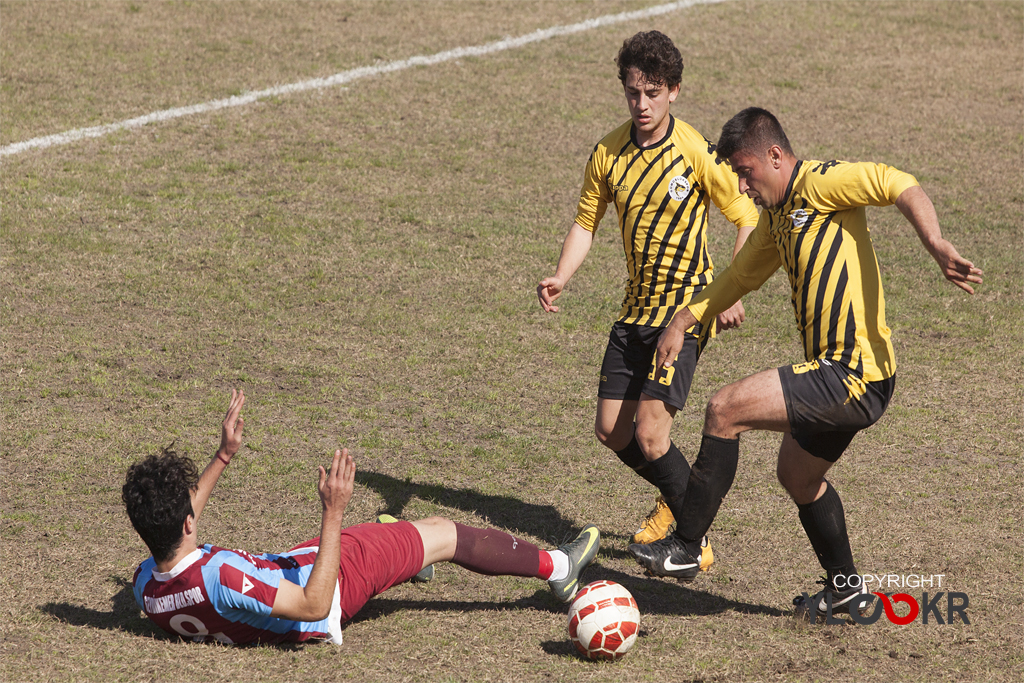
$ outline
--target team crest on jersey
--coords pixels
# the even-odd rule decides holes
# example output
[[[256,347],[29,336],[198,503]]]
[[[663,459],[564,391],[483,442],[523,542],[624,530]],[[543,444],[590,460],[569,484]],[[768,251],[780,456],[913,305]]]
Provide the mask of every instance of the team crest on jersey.
[[[795,227],[800,228],[804,227],[808,221],[810,216],[806,210],[802,209],[797,209],[792,212],[789,217],[792,221]]]
[[[688,180],[684,176],[680,175],[672,178],[669,182],[668,192],[672,199],[679,201],[683,200],[690,192],[691,186]]]

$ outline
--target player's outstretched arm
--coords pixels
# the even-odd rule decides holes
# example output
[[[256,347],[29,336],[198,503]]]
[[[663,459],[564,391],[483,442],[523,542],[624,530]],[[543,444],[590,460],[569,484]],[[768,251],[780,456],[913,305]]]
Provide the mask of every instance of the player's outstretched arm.
[[[197,488],[192,497],[192,502],[194,514],[197,521],[219,478],[241,446],[242,434],[244,423],[240,413],[245,401],[244,392],[232,389],[231,398],[227,412],[222,424],[221,443],[213,458],[204,470],[199,480]]]
[[[555,275],[542,280],[537,287],[537,294],[541,307],[548,312],[558,312],[559,308],[553,304],[560,296],[565,285],[580,266],[589,252],[593,241],[593,233],[582,227],[578,223],[574,223],[564,241]]]
[[[924,190],[918,186],[913,186],[902,192],[895,203],[901,212],[913,226],[923,244],[938,264],[944,276],[948,280],[972,295],[974,291],[970,284],[982,284],[983,271],[975,267],[973,263],[961,257],[954,246],[942,236],[934,206]]]
[[[270,616],[298,621],[319,621],[329,615],[340,564],[340,537],[344,512],[353,492],[355,468],[353,459],[346,448],[335,452],[329,473],[319,466],[318,491],[323,509],[319,550],[308,580],[304,587],[282,579]]]

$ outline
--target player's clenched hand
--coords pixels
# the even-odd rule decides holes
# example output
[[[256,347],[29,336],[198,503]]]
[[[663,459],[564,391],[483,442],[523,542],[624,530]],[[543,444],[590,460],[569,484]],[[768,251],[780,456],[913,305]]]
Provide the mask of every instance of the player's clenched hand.
[[[537,288],[537,294],[540,304],[545,311],[550,312],[558,312],[559,308],[553,305],[561,294],[566,282],[556,277],[548,277],[541,281]]]
[[[349,502],[353,491],[355,468],[354,461],[347,449],[335,450],[335,452],[329,473],[321,465],[319,469],[319,476],[318,491],[324,510],[324,514],[334,514],[341,515]]]
[[[735,328],[739,328],[745,320],[745,310],[741,302],[737,301],[733,306],[718,315],[716,319],[718,331],[723,331]]]
[[[232,389],[231,399],[227,413],[222,424],[222,435],[220,447],[217,453],[225,455],[228,460],[238,451],[241,445],[244,421],[239,415],[245,401],[244,391]]]
[[[932,254],[946,279],[972,295],[975,290],[967,283],[982,284],[983,271],[975,267],[973,263],[961,257],[953,245],[945,239],[941,239],[934,247]]]

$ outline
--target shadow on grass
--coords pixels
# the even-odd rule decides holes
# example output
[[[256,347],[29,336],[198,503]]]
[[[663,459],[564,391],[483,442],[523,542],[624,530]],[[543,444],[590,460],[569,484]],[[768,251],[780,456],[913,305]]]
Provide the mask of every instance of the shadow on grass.
[[[661,579],[631,574],[600,565],[593,565],[585,576],[585,581],[608,580],[621,584],[633,595],[642,614],[680,615],[689,616],[707,616],[730,611],[744,614],[780,617],[787,616],[790,612],[767,606],[733,600],[699,589],[704,577],[699,577],[689,586],[671,579]]]
[[[732,600],[704,591],[687,587],[677,582],[633,575],[595,564],[586,573],[583,581],[609,580],[620,584],[632,593],[642,614],[655,614],[667,616],[707,616],[726,612],[779,617],[786,616],[788,612],[767,606]],[[389,599],[386,593],[373,598],[348,624],[357,623],[388,615],[402,610],[423,611],[453,611],[470,612],[505,611],[511,609],[531,610],[555,613],[567,613],[568,607],[555,599],[546,589],[538,589],[534,594],[511,601],[461,601],[398,599]],[[572,651],[559,647],[552,655]]]
[[[131,582],[121,577],[112,576],[108,577],[121,588],[111,599],[112,610],[107,612],[67,603],[47,603],[39,607],[40,611],[49,614],[61,622],[74,626],[87,626],[100,629],[125,631],[137,635],[153,637],[166,637],[165,633],[150,622],[147,618],[143,617],[134,597]]]
[[[581,529],[573,522],[564,518],[554,506],[528,503],[513,497],[482,494],[471,489],[455,489],[433,484],[420,484],[373,472],[357,471],[355,478],[358,483],[376,491],[385,500],[385,508],[382,512],[401,518],[410,519],[401,514],[413,497],[442,506],[459,509],[476,515],[486,520],[489,525],[546,540],[555,547],[576,537]]]
[[[120,586],[120,590],[111,598],[112,610],[107,612],[67,603],[47,603],[39,608],[41,612],[49,614],[61,622],[72,626],[87,627],[106,630],[123,631],[136,635],[160,640],[183,641],[190,639],[169,634],[158,627],[143,615],[135,600],[131,582],[121,577],[110,576],[111,581]],[[304,643],[285,642],[262,646],[288,650],[298,650],[304,647]],[[256,644],[240,644],[232,647],[260,647]],[[210,640],[208,645],[219,647],[224,645]]]
[[[515,600],[491,601],[468,600],[404,599],[392,599],[387,597],[387,593],[376,596],[365,605],[363,609],[350,620],[345,622],[345,626],[373,620],[402,611],[461,612],[465,613],[480,612],[506,612],[510,610],[532,610],[556,614],[566,611],[567,607],[553,598],[545,588],[537,591],[532,595],[521,597]]]

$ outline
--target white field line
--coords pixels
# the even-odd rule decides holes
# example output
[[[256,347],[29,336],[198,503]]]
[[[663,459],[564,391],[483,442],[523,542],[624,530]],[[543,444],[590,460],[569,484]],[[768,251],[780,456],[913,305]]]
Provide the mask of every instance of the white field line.
[[[432,65],[467,57],[480,56],[512,49],[556,37],[574,34],[609,25],[666,14],[695,5],[718,3],[725,0],[682,0],[644,9],[599,17],[574,24],[541,29],[519,37],[509,38],[478,46],[461,47],[426,56],[418,56],[373,66],[360,67],[329,76],[271,88],[189,106],[173,108],[110,124],[71,130],[0,147],[0,157],[18,154],[26,150],[66,144],[79,140],[104,136],[117,131],[139,127],[152,123],[249,104],[260,99],[309,90],[326,88],[381,74],[399,71],[416,66]]]

